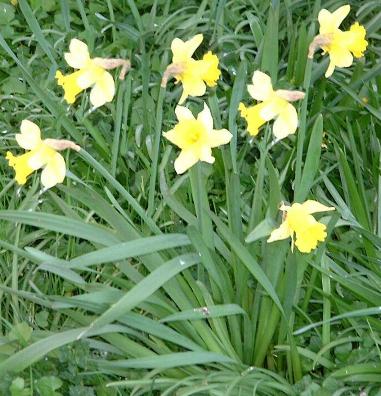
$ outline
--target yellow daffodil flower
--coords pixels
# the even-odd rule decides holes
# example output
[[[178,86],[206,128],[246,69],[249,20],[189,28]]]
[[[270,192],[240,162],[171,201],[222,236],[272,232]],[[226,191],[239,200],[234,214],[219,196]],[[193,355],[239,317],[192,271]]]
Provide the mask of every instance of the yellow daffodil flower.
[[[182,104],[188,96],[201,96],[205,94],[206,86],[212,87],[216,85],[221,73],[218,68],[219,58],[210,51],[205,54],[201,60],[196,60],[192,58],[193,54],[203,40],[203,34],[198,34],[191,39],[185,42],[177,37],[172,41],[171,48],[173,55],[172,63],[167,68],[163,76],[162,87],[166,86],[168,80],[171,76],[175,77],[177,83],[181,81],[183,88],[183,92],[178,104]]]
[[[367,47],[368,43],[365,39],[366,31],[364,27],[357,22],[353,24],[348,31],[342,31],[338,28],[350,11],[350,5],[344,5],[332,13],[325,9],[323,9],[319,12],[318,19],[320,25],[319,34],[314,39],[309,48],[309,58],[313,59],[313,55],[317,48],[321,48],[324,53],[328,53],[330,58],[330,62],[325,75],[327,77],[331,76],[336,66],[344,68],[351,66],[353,62],[353,57],[358,58],[362,57]]]
[[[89,53],[87,45],[78,39],[72,39],[69,48],[70,52],[65,53],[64,57],[69,66],[78,70],[73,73],[68,75],[64,75],[59,71],[55,72],[58,85],[62,86],[65,93],[64,97],[68,104],[74,103],[77,95],[87,88],[92,87],[90,95],[90,103],[96,108],[101,106],[108,102],[112,101],[115,93],[115,84],[112,75],[106,71],[122,66],[119,78],[124,79],[126,73],[130,67],[130,61],[122,59],[113,59],[97,58],[91,59]]]
[[[248,126],[248,131],[250,135],[255,136],[259,133],[259,128],[268,121],[275,118],[273,129],[273,133],[277,140],[282,139],[291,134],[295,133],[298,123],[298,117],[295,107],[290,102],[302,99],[305,94],[299,91],[278,90],[274,91],[272,85],[270,77],[266,74],[260,71],[255,71],[252,80],[253,84],[248,86],[248,91],[251,96],[260,103],[250,107],[246,107],[243,103],[240,103],[239,108],[242,117],[246,119]]]
[[[335,207],[328,207],[316,201],[308,200],[302,204],[296,202],[291,206],[282,205],[279,209],[285,212],[285,217],[280,227],[274,230],[271,234],[267,242],[272,242],[285,239],[291,237],[292,241],[292,251],[294,244],[294,234],[296,235],[295,244],[299,250],[304,253],[308,253],[317,247],[318,241],[324,241],[327,235],[325,225],[316,221],[312,214],[315,213],[335,210]]]
[[[18,184],[23,185],[26,183],[27,177],[37,169],[43,168],[41,175],[41,181],[44,188],[48,189],[63,181],[66,173],[66,167],[64,159],[57,151],[60,151],[69,148],[79,151],[80,147],[70,141],[66,140],[46,139],[41,141],[41,133],[39,127],[31,121],[23,120],[20,129],[21,133],[16,134],[15,138],[20,147],[28,151],[20,156],[14,156],[11,152],[7,152],[6,157],[10,166],[14,168],[15,172],[15,178]]]
[[[171,142],[180,148],[181,152],[174,164],[176,172],[179,174],[183,173],[199,161],[204,161],[210,163],[214,163],[215,159],[212,155],[212,148],[229,143],[233,135],[227,129],[213,130],[213,120],[208,106],[204,103],[204,110],[197,115],[197,120],[188,108],[181,106],[177,106],[175,110],[176,115],[179,122],[172,130],[164,133],[164,136]]]

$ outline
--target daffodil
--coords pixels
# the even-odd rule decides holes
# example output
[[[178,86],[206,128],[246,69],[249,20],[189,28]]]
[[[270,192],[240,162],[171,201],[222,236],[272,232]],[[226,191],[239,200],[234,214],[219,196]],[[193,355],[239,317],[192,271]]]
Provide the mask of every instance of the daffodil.
[[[164,133],[164,136],[171,142],[180,148],[181,152],[175,162],[175,169],[178,174],[183,173],[199,161],[204,161],[210,163],[214,163],[215,159],[212,155],[212,148],[226,144],[230,142],[232,135],[228,130],[224,129],[217,130],[213,129],[213,120],[208,106],[204,103],[204,109],[198,115],[196,119],[188,108],[181,106],[177,106],[175,110],[176,115],[179,122],[172,130]]]
[[[292,251],[295,244],[299,250],[304,253],[308,253],[317,247],[318,242],[324,241],[327,235],[325,225],[317,221],[311,214],[315,213],[335,210],[335,207],[328,207],[314,200],[308,200],[302,204],[296,202],[291,206],[282,205],[280,208],[281,211],[285,212],[284,219],[280,227],[274,230],[271,234],[267,242],[272,242],[285,239],[291,237],[292,241]],[[294,234],[296,235],[296,239],[294,241]]]
[[[273,90],[270,77],[266,74],[260,71],[255,71],[252,80],[253,85],[248,85],[248,91],[252,98],[260,102],[253,106],[247,107],[241,102],[239,108],[242,117],[246,118],[248,131],[250,135],[255,136],[259,133],[259,128],[268,121],[275,118],[273,129],[273,133],[277,140],[282,139],[291,134],[295,133],[298,123],[298,117],[295,107],[290,102],[296,101],[302,99],[305,94],[299,91],[277,90]]]
[[[112,58],[108,59],[104,58],[90,58],[89,51],[87,45],[78,39],[72,39],[69,46],[70,52],[64,54],[65,59],[69,66],[78,70],[69,75],[64,75],[59,71],[55,72],[58,85],[62,86],[65,93],[64,97],[67,103],[71,104],[75,102],[77,95],[87,88],[92,87],[90,95],[90,101],[94,108],[99,107],[112,100],[115,93],[115,84],[112,75],[106,71],[122,66],[119,78],[124,79],[126,73],[130,67],[130,61],[117,58]]]
[[[367,47],[368,43],[365,39],[366,31],[364,27],[357,22],[353,24],[348,31],[343,31],[338,28],[350,11],[350,5],[344,5],[332,13],[325,9],[323,9],[319,12],[318,19],[320,26],[319,33],[312,42],[309,49],[309,58],[313,59],[313,55],[317,48],[321,48],[324,53],[328,53],[330,58],[330,62],[325,75],[327,77],[331,76],[336,66],[344,68],[351,66],[353,62],[353,57],[358,58],[362,57]]]
[[[38,169],[43,168],[41,175],[41,182],[44,188],[48,189],[63,181],[66,173],[66,167],[64,159],[61,154],[56,152],[69,148],[79,151],[80,147],[70,141],[66,140],[46,139],[41,141],[41,133],[39,127],[31,121],[23,120],[20,129],[21,133],[16,134],[15,138],[20,147],[28,151],[20,156],[14,156],[11,152],[7,152],[6,157],[10,166],[14,168],[15,172],[15,178],[18,184],[23,185],[25,184],[29,175]]]
[[[206,90],[206,85],[212,87],[216,85],[221,73],[218,67],[219,62],[218,57],[209,51],[204,55],[202,59],[198,60],[193,59],[192,56],[203,40],[203,35],[199,34],[187,41],[176,38],[172,41],[171,48],[173,55],[172,63],[167,68],[163,76],[162,86],[165,87],[169,78],[174,75],[176,83],[181,82],[183,87],[183,92],[180,99],[179,104],[182,104],[188,96],[201,96],[205,94]]]

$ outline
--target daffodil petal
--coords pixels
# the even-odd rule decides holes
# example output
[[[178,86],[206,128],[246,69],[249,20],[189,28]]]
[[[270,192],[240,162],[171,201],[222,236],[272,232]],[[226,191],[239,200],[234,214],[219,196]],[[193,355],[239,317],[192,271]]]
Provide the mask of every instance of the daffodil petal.
[[[252,98],[258,101],[265,101],[270,97],[273,92],[272,84],[271,79],[268,75],[260,71],[255,71],[253,75],[252,80],[253,84],[248,86],[248,91]]]
[[[184,173],[186,171],[199,161],[199,159],[195,152],[192,150],[182,150],[179,155],[175,161],[174,166],[177,173],[180,174]]]
[[[269,121],[273,119],[278,116],[283,107],[279,105],[279,100],[268,100],[258,105],[260,109],[259,113],[261,118],[266,121]]]
[[[203,34],[198,34],[189,40],[184,42],[183,40],[176,38],[172,41],[171,48],[173,55],[173,63],[183,62],[189,58],[191,58],[196,49],[197,49],[203,40]]]
[[[62,183],[65,177],[66,171],[66,167],[64,159],[61,154],[56,152],[51,158],[43,170],[41,174],[41,182],[43,186],[47,189],[52,187],[59,183]]]
[[[79,69],[85,67],[86,63],[88,62],[90,58],[88,48],[86,44],[81,41],[77,39],[72,39],[70,43],[69,48],[70,52],[64,54],[65,59],[69,66],[74,67],[72,68]]]
[[[208,163],[212,164],[215,162],[215,158],[212,156],[212,152],[210,147],[206,146],[203,146],[200,151],[200,160]]]
[[[20,129],[21,133],[15,135],[16,140],[20,147],[24,148],[26,150],[32,150],[41,143],[41,136],[40,129],[37,125],[32,122],[28,120],[23,120]]]
[[[202,111],[198,114],[197,120],[199,120],[205,127],[208,131],[212,131],[213,129],[213,119],[209,108],[206,103],[204,103],[204,107]]]
[[[350,5],[344,5],[332,13],[325,9],[323,9],[319,12],[318,19],[320,26],[320,31],[319,29],[320,34],[327,34],[335,32],[339,27],[342,22],[350,11]]]
[[[345,18],[346,18],[350,11],[350,5],[343,5],[333,12],[332,15],[335,25],[338,28],[341,24]]]
[[[227,129],[221,129],[219,130],[214,130],[210,132],[209,137],[209,142],[211,148],[216,147],[227,144],[231,141],[232,135]]]
[[[183,106],[177,106],[175,109],[175,113],[177,117],[178,121],[189,120],[193,120],[194,118],[194,117],[191,111],[187,108]]]
[[[347,48],[343,46],[338,45],[331,49],[329,53],[330,57],[330,61],[334,63],[336,67],[341,67],[343,68],[351,66],[353,62],[353,57],[351,53]]]
[[[83,69],[79,74],[76,80],[77,85],[83,90],[88,88],[95,84],[96,80],[94,77],[94,74],[90,71],[92,70]]]
[[[302,205],[303,208],[305,208],[308,214],[311,214],[320,212],[331,211],[335,210],[335,208],[326,206],[316,201],[312,200],[306,200]]]
[[[287,223],[288,222],[283,222],[279,227],[271,232],[270,236],[267,241],[269,243],[280,240],[283,240],[289,238],[292,234],[292,232],[289,227]]]
[[[185,79],[182,81],[183,85],[183,92],[181,97],[178,104],[182,104],[188,96],[202,96],[205,94],[206,90],[206,86],[203,80],[201,78],[199,79]]]
[[[292,104],[288,103],[287,105],[279,115],[274,123],[273,128],[273,133],[277,140],[282,139],[291,134],[295,133],[298,123],[298,118],[297,113],[295,108]]]
[[[115,92],[115,86],[113,78],[111,74],[105,71],[103,77],[97,81],[91,91],[90,96],[90,101],[95,108],[99,107],[107,102],[111,102],[114,96]]]
[[[331,59],[328,67],[325,73],[325,77],[327,78],[330,77],[333,73],[335,68],[335,64]]]
[[[182,136],[174,129],[168,131],[163,133],[163,136],[176,146],[181,147],[183,142]]]

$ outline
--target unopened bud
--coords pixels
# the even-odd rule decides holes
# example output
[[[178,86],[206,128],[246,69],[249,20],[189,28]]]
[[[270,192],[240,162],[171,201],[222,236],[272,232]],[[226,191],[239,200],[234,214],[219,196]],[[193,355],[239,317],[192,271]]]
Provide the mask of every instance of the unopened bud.
[[[169,79],[173,76],[179,75],[180,74],[184,72],[184,66],[180,63],[176,63],[174,64],[170,64],[166,69],[164,73],[162,78],[161,87],[165,88],[167,84]]]
[[[305,97],[305,93],[301,91],[282,90],[278,90],[277,89],[276,94],[283,99],[287,100],[288,102],[292,102],[300,100],[304,98]]]
[[[50,147],[57,151],[62,151],[66,149],[72,149],[78,152],[82,148],[73,142],[68,140],[50,139],[45,139],[44,142],[46,144]]]
[[[116,58],[94,58],[94,62],[106,70],[112,70],[116,68],[121,67],[121,72],[120,70],[119,78],[120,80],[124,80],[126,73],[130,70],[131,66],[131,65],[130,61],[126,59]]]

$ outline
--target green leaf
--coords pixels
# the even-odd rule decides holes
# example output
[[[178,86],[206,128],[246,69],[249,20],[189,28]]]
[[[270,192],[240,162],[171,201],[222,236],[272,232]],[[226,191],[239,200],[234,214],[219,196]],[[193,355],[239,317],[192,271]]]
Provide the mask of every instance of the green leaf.
[[[177,257],[165,263],[152,272],[137,284],[100,316],[92,322],[88,329],[81,334],[81,337],[85,336],[88,332],[101,327],[116,320],[131,310],[141,302],[151,295],[165,283],[182,271],[200,262],[200,258],[198,255],[190,254]]]
[[[105,362],[99,362],[98,365],[101,368],[128,368],[161,369],[165,369],[190,365],[214,363],[235,363],[231,358],[218,354],[210,352],[177,352],[179,353],[164,354],[159,356],[143,358],[123,360],[117,360]]]
[[[142,238],[114,245],[101,249],[92,252],[78,257],[70,261],[69,268],[81,268],[97,264],[114,262],[128,258],[145,255],[167,249],[185,246],[190,244],[189,238],[185,235],[181,234],[167,234],[157,236]]]
[[[235,304],[224,304],[226,305],[204,306],[206,307],[195,308],[191,310],[184,311],[170,315],[161,319],[161,322],[167,322],[187,320],[196,320],[227,316],[232,315],[242,314],[246,314],[244,310],[239,306]]]
[[[301,182],[296,189],[295,198],[294,198],[296,202],[303,202],[306,198],[309,193],[312,186],[314,182],[315,175],[318,173],[321,150],[322,139],[323,135],[323,118],[321,114],[319,114],[313,126],[309,143],[306,157],[302,174]]]

